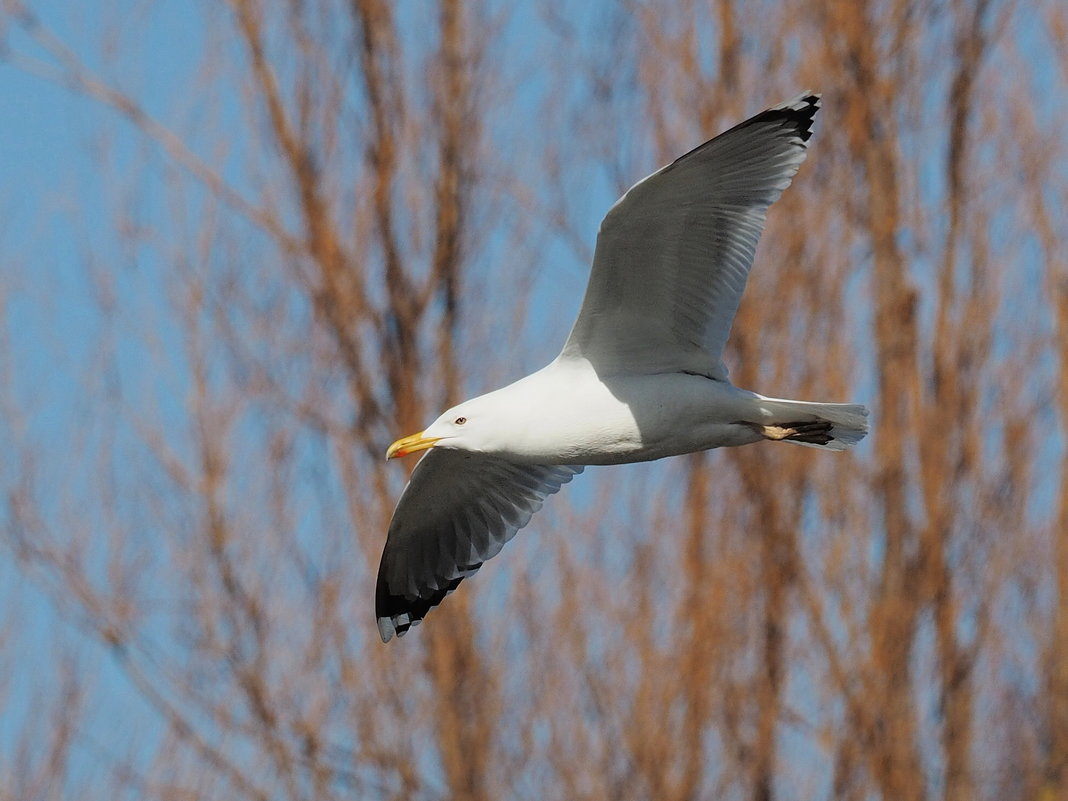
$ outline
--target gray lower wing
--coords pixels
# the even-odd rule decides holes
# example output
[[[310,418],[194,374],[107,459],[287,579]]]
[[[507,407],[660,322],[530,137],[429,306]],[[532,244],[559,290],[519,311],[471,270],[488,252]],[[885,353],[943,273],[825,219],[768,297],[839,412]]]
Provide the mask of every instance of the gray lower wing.
[[[376,615],[383,642],[405,633],[487,560],[495,556],[542,505],[545,499],[583,470],[582,466],[517,464],[493,456],[435,447],[418,463],[398,503],[391,522],[379,570],[376,591]]]

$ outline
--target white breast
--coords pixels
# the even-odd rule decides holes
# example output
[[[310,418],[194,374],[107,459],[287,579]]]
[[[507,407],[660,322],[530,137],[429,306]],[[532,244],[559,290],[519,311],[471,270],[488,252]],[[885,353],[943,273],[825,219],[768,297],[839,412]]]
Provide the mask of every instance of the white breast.
[[[727,383],[682,373],[655,375],[600,377],[584,362],[570,360],[563,364],[555,363],[493,394],[496,401],[510,410],[509,434],[500,455],[521,462],[548,464],[612,464],[646,460],[728,444],[737,444],[737,422],[752,415],[752,395]]]

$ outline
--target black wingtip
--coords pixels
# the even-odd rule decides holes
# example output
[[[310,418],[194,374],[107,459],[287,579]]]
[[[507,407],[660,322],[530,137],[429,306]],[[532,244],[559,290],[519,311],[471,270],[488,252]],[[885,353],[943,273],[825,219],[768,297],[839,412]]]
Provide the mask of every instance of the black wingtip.
[[[432,607],[439,605],[445,597],[457,588],[464,576],[457,577],[449,582],[446,587],[432,592],[424,597],[411,597],[404,595],[397,595],[390,592],[386,581],[380,571],[376,586],[376,597],[375,610],[379,632],[383,642],[388,642],[394,634],[401,638],[411,627],[419,624]]]
[[[789,136],[796,136],[797,142],[802,148],[806,148],[812,133],[813,120],[820,107],[821,94],[807,91],[786,102],[768,109],[734,126],[678,158],[662,170],[666,172],[704,150],[721,138],[751,126],[770,123],[779,125],[781,130]]]
[[[807,90],[793,99],[769,109],[753,119],[767,121],[775,119],[781,119],[789,124],[795,131],[802,142],[808,142],[812,135],[812,127],[815,116],[820,107],[821,95]]]

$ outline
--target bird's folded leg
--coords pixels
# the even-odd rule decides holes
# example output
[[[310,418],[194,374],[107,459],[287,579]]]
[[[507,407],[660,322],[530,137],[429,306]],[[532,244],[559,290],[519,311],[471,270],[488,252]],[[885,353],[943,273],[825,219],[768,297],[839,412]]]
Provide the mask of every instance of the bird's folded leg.
[[[777,441],[793,441],[818,444],[826,444],[833,439],[830,433],[833,426],[829,421],[819,420],[815,421],[779,424],[769,425],[753,424],[753,426],[765,439]]]

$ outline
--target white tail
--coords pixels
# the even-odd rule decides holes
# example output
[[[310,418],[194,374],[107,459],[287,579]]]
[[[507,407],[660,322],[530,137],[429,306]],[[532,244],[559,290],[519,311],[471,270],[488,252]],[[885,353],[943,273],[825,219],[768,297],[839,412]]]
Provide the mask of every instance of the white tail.
[[[804,446],[839,451],[848,449],[864,438],[868,431],[868,409],[861,404],[833,403],[822,403],[766,398],[761,397],[759,405],[766,415],[765,425],[782,426],[785,433],[781,436],[768,437]],[[817,435],[801,437],[789,433],[791,425],[797,423],[820,423],[830,423],[829,430],[825,429]]]

